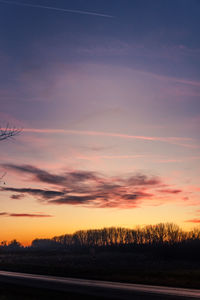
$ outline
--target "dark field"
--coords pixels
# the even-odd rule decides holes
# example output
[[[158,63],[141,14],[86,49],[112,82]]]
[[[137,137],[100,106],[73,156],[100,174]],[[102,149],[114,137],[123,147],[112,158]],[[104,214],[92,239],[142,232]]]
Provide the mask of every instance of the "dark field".
[[[49,253],[45,252],[37,253],[8,253],[0,254],[0,269],[19,272],[23,272],[39,274],[44,274],[69,277],[85,278],[94,279],[114,281],[159,285],[183,287],[194,288],[200,288],[200,261],[189,257],[177,259],[160,257],[150,252],[143,253],[135,252],[128,252],[106,251],[91,254],[89,250],[87,253]]]
[[[43,290],[28,288],[22,288],[10,286],[0,288],[0,300],[58,300],[56,299],[63,300],[79,300],[83,299],[83,295],[57,292],[52,291],[50,292]],[[87,300],[99,300],[101,299],[98,297],[91,297],[87,296]],[[100,298],[103,300],[106,300],[102,298]]]
[[[54,292],[50,292],[43,290],[28,289],[16,288],[10,287],[10,289],[0,289],[0,300],[59,300],[81,300],[85,299],[90,300],[102,300],[117,299],[115,296],[107,298],[105,297],[87,296],[89,295],[74,294]],[[169,297],[150,295],[136,295],[138,294],[134,295],[134,300],[176,300],[178,299],[173,297]]]

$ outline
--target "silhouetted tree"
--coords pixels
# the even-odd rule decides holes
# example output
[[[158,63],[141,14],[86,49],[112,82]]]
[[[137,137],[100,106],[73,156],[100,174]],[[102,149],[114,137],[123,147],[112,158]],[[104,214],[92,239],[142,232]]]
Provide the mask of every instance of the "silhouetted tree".
[[[60,244],[56,243],[53,239],[36,239],[32,241],[32,246],[34,249],[43,250],[54,249]]]
[[[154,225],[149,225],[142,228],[138,227],[135,229],[118,228],[114,227],[109,228],[105,228],[97,230],[82,230],[78,231],[71,235],[69,234],[56,237],[52,240],[61,245],[65,248],[72,247],[92,247],[90,246],[99,247],[117,246],[128,245],[161,245],[159,246],[168,245],[172,245],[184,243],[187,243],[192,240],[200,240],[200,230],[197,228],[189,232],[184,232],[178,225],[171,223],[162,223]]]
[[[7,248],[10,250],[18,250],[23,246],[19,243],[21,242],[19,242],[15,239],[13,240],[8,244]]]

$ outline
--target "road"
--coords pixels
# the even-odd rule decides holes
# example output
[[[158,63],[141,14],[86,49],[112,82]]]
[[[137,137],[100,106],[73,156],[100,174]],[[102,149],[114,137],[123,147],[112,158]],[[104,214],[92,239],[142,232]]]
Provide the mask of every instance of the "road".
[[[200,299],[200,290],[190,289],[176,288],[160,286],[155,286],[139,284],[133,284],[103,281],[59,277],[20,273],[4,271],[0,271],[0,283],[19,285],[28,287],[60,291],[63,291],[77,293],[84,295],[97,296],[109,298],[120,299]]]

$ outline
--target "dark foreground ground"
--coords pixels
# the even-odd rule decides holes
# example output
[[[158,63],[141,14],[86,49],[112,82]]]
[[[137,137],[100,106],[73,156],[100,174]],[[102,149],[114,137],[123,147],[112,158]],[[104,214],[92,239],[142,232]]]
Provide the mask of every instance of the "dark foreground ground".
[[[56,292],[49,292],[45,290],[41,290],[28,288],[22,288],[11,286],[5,286],[0,288],[0,300],[59,300],[83,300],[84,295],[66,293]],[[104,299],[92,296],[91,298],[87,296],[87,300],[106,300]]]
[[[5,286],[0,286],[0,300],[59,300],[81,300],[85,299],[90,300],[118,300],[118,299],[117,295],[106,297],[89,296],[84,294],[80,294],[77,292],[76,294],[72,293],[64,292],[60,292],[50,291],[38,289],[19,287],[11,285],[3,285]],[[124,299],[143,300],[178,300],[183,299],[183,298],[168,296],[163,296],[147,294],[139,294],[135,293],[134,296]]]
[[[139,253],[127,252],[123,253],[117,252],[110,252],[90,253],[88,250],[88,253],[49,253],[45,252],[37,253],[8,253],[0,254],[0,269],[5,270],[19,272],[52,275],[70,277],[84,278],[104,280],[145,284],[156,285],[170,286],[200,289],[200,260],[195,260],[191,257],[187,259],[179,258],[181,259],[164,258],[146,253]]]

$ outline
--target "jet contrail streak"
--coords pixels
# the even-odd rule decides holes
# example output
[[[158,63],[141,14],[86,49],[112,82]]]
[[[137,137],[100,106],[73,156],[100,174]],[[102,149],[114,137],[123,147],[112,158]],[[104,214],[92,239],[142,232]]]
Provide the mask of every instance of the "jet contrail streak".
[[[23,132],[37,133],[52,134],[58,134],[56,133],[73,135],[94,136],[115,137],[117,138],[143,140],[155,142],[157,141],[171,144],[189,148],[196,148],[196,145],[185,143],[186,142],[190,142],[194,140],[192,138],[176,137],[161,137],[143,136],[133,135],[118,133],[109,132],[93,131],[81,130],[61,129],[45,129],[29,128],[25,128],[24,127]]]
[[[28,7],[39,8],[58,11],[62,12],[73,13],[88,15],[95,16],[110,18],[113,18],[113,16],[105,14],[104,14],[93,12],[78,10],[69,9],[59,8],[48,6],[39,5],[23,3],[19,2],[12,1],[8,1],[0,0],[1,3],[9,4],[13,5],[24,6]]]

